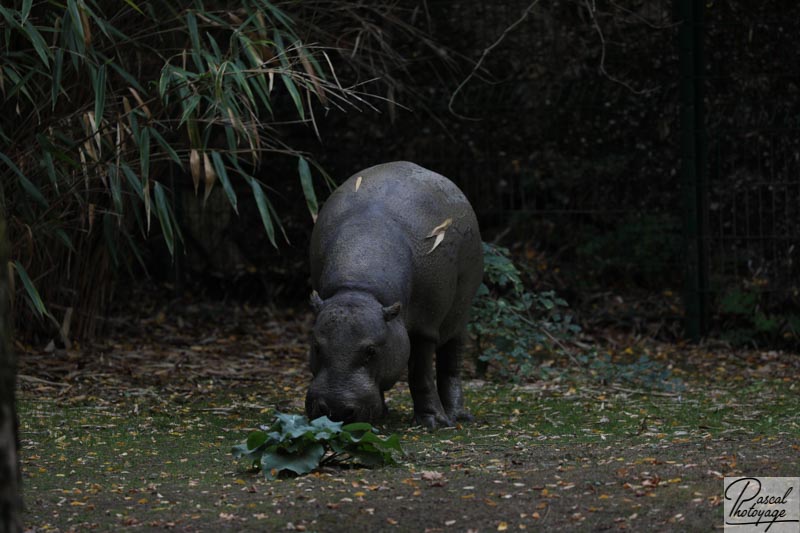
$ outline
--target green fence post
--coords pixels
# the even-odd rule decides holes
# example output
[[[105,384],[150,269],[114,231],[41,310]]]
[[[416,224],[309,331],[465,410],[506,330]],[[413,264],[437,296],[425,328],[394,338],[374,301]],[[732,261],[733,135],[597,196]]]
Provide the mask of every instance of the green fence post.
[[[684,203],[685,275],[684,302],[686,335],[695,341],[707,332],[709,287],[707,241],[706,135],[704,121],[703,89],[704,73],[703,40],[704,35],[703,20],[704,2],[696,0],[676,0],[680,24],[679,39],[680,77],[681,169]]]

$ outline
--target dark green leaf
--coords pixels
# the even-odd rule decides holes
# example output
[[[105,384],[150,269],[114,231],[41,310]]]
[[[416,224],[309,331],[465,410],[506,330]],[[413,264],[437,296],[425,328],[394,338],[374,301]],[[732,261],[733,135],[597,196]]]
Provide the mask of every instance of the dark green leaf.
[[[259,182],[254,179],[250,179],[251,185],[260,216],[268,237],[273,247],[277,247],[274,228],[270,214],[269,206],[269,202]]]
[[[177,165],[182,166],[182,162],[176,151],[174,149],[155,128],[148,128],[153,136],[161,147],[167,154]]]
[[[49,67],[49,56],[50,52],[46,42],[38,30],[29,22],[25,22],[25,33],[33,45],[35,50],[46,67]]]
[[[117,229],[118,227],[118,218],[110,213],[105,213],[103,217],[104,235],[107,250],[108,250],[112,260],[112,262],[115,267],[119,267],[119,259],[117,247],[118,233]]]
[[[27,21],[30,13],[33,1],[31,0],[23,0],[21,14],[21,20],[23,24]]]
[[[293,101],[298,114],[303,121],[305,118],[304,105],[303,107],[302,99],[296,86],[293,80],[286,74],[281,74],[281,78],[290,94]]]
[[[273,479],[277,475],[284,471],[290,471],[302,475],[310,472],[319,465],[319,461],[323,456],[325,452],[324,447],[318,443],[313,443],[297,454],[288,454],[276,451],[274,452],[265,452],[262,456],[261,461],[261,465],[265,475],[269,479]]]
[[[138,5],[132,0],[124,0],[126,3],[142,15],[144,15],[144,13]]]
[[[28,275],[26,270],[19,261],[14,261],[14,266],[19,276],[28,297],[28,301],[32,308],[40,318],[44,316],[51,316],[40,296],[38,291]]]
[[[312,177],[308,162],[303,156],[299,156],[298,165],[298,171],[300,178],[303,191],[309,211],[314,219],[316,219],[318,212],[318,204],[312,181]]]
[[[69,13],[72,26],[78,37],[77,41],[82,45],[85,38],[83,27],[78,4],[78,0],[67,0],[67,9]]]
[[[140,200],[144,201],[144,192],[140,178],[138,177],[128,165],[127,163],[123,162],[121,164],[121,168],[129,184],[134,191],[136,193]]]
[[[118,168],[112,163],[107,166],[107,172],[109,176],[109,181],[112,197],[113,204],[117,214],[122,214],[123,208],[122,195],[121,180]]]
[[[174,255],[174,236],[172,222],[171,210],[167,201],[166,196],[160,182],[156,181],[154,184],[154,192],[156,207],[156,212],[159,219],[166,244],[171,255]]]
[[[101,127],[101,122],[104,111],[106,96],[106,69],[105,65],[101,65],[95,70],[93,70],[93,84],[95,96],[95,121],[98,131]]]
[[[16,174],[23,189],[36,201],[46,208],[48,208],[49,204],[45,198],[39,190],[20,170],[4,153],[0,152],[0,159]]]
[[[150,162],[150,128],[145,127],[141,129],[141,133],[138,139],[140,153],[141,173],[141,179],[144,184],[149,180]]]
[[[54,111],[61,89],[61,81],[63,70],[63,63],[64,49],[59,47],[56,51],[51,84],[51,100],[52,108]]]
[[[237,213],[238,215],[237,198],[235,192],[233,189],[228,176],[226,167],[220,154],[216,151],[211,153],[211,157],[214,167],[216,173],[221,182],[230,204]]]
[[[248,436],[247,443],[248,449],[255,450],[263,444],[267,442],[268,436],[266,432],[262,431],[254,431]]]
[[[59,238],[70,251],[74,253],[77,253],[72,243],[70,238],[64,230],[60,228],[54,230],[55,235]]]

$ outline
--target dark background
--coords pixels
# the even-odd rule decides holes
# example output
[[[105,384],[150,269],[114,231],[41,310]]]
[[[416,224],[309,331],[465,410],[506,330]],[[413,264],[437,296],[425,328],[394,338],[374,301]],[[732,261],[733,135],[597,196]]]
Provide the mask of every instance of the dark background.
[[[793,343],[800,328],[797,251],[800,234],[800,118],[797,34],[800,8],[793,2],[583,2],[563,1],[538,5],[515,27],[530,2],[513,0],[498,3],[433,1],[400,3],[397,11],[435,38],[435,48],[395,40],[411,59],[403,70],[386,74],[397,81],[397,106],[373,98],[376,111],[318,113],[319,139],[310,127],[287,126],[281,130],[294,144],[309,151],[337,182],[374,163],[408,159],[450,177],[462,187],[478,211],[485,240],[508,247],[527,268],[529,282],[535,290],[557,289],[589,325],[613,325],[672,338],[709,333],[737,342]],[[177,265],[179,282],[203,281],[199,286],[213,296],[259,298],[289,304],[304,301],[308,291],[306,249],[312,223],[302,200],[294,162],[274,160],[262,167],[261,174],[273,187],[290,243],[272,249],[260,230],[254,205],[215,230],[224,246],[188,241],[188,260]],[[208,257],[209,250],[222,250],[223,258]],[[156,271],[172,269],[167,258]],[[476,69],[484,50],[496,43]]]

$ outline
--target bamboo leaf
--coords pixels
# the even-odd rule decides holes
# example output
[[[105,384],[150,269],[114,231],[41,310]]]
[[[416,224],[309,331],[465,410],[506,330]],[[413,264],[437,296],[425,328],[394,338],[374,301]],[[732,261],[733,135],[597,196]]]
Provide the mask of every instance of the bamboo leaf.
[[[185,99],[182,103],[183,107],[183,112],[179,123],[179,127],[183,125],[192,115],[192,114],[199,104],[201,100],[200,96],[195,94],[190,97]]]
[[[117,245],[116,217],[109,213],[105,213],[103,219],[103,230],[105,242],[114,266],[118,267],[120,263]]]
[[[59,47],[56,51],[51,84],[51,90],[52,110],[54,110],[61,90],[61,82],[63,70],[63,63],[64,49]]]
[[[148,128],[158,143],[165,152],[177,165],[182,167],[182,162],[176,151],[156,129],[151,127],[152,128]]]
[[[84,38],[84,44],[88,49],[91,45],[92,41],[92,34],[90,22],[89,17],[88,17],[85,4],[81,4],[83,5],[79,5],[79,11],[81,19],[81,24],[83,28]]]
[[[141,182],[139,178],[133,171],[127,163],[122,162],[120,166],[130,186],[134,191],[137,195],[141,201],[144,201],[144,193]]]
[[[25,33],[33,45],[36,52],[46,67],[49,67],[49,49],[47,44],[39,31],[29,22],[25,22]]]
[[[160,78],[159,79],[159,95],[163,100],[171,82],[172,76],[172,71],[171,66],[167,62],[162,69]]]
[[[231,185],[223,159],[219,152],[212,152],[211,156],[216,173],[220,180],[230,203],[236,213],[238,214],[237,199],[235,192]]]
[[[63,230],[63,229],[59,228],[54,231],[55,234],[64,244],[72,253],[77,253],[68,234]]]
[[[297,88],[293,80],[289,76],[285,74],[281,74],[281,77],[285,85],[291,96],[298,113],[301,119],[305,120],[305,114],[303,105],[301,97]]]
[[[106,69],[105,65],[101,65],[98,69],[92,71],[93,75],[93,85],[95,96],[95,117],[97,129],[99,131],[102,120],[106,97],[105,98],[106,86]]]
[[[0,152],[0,159],[16,174],[23,189],[36,201],[46,208],[48,208],[49,204],[36,185],[29,180],[20,170],[4,153]]]
[[[298,171],[300,178],[303,191],[309,211],[315,222],[318,214],[318,204],[313,186],[312,177],[308,162],[303,156],[299,156],[298,165]]]
[[[45,167],[49,178],[57,193],[58,191],[58,183],[52,153],[48,150],[44,150],[43,153],[44,159],[43,164]]]
[[[146,222],[146,234],[150,235],[149,234],[151,222],[151,218],[152,210],[150,192],[150,180],[145,180],[142,187],[143,192],[144,196],[144,203]]]
[[[451,226],[453,221],[452,218],[448,218],[443,222],[434,228],[426,237],[426,239],[432,238],[436,237],[434,243],[431,249],[426,253],[431,254],[441,243],[445,239],[446,230]]]
[[[163,235],[169,251],[171,255],[174,255],[174,236],[170,213],[170,208],[167,201],[166,196],[160,182],[156,181],[154,184],[154,192],[157,216],[161,225]]]
[[[46,316],[51,316],[40,296],[38,291],[28,275],[28,273],[19,261],[13,261],[14,267],[21,280],[28,297],[28,302],[31,307],[36,313],[39,318]]]
[[[118,169],[114,163],[110,163],[107,167],[109,178],[109,185],[111,190],[112,200],[117,214],[121,214],[123,211],[122,195],[121,182]]]
[[[140,92],[146,92],[138,80],[132,75],[114,61],[108,63],[117,73],[121,77],[130,85]]]
[[[132,0],[124,0],[127,4],[135,10],[142,15],[146,15],[145,14],[139,6]]]
[[[217,175],[209,158],[208,153],[203,153],[204,171],[205,178],[204,181],[204,195],[203,204],[205,205],[209,197],[217,178]]]
[[[32,6],[33,0],[23,0],[22,8],[21,13],[21,20],[22,24],[25,24],[29,16]]]
[[[193,50],[197,52],[201,50],[199,34],[196,17],[193,11],[188,11],[186,16],[187,20],[187,25],[189,32]],[[198,71],[203,71],[204,69],[199,53],[191,53],[192,57]]]
[[[150,128],[145,127],[141,129],[141,134],[138,140],[140,153],[141,171],[141,176],[142,182],[147,182],[149,178],[150,164]]]
[[[274,226],[270,214],[270,204],[259,182],[255,179],[251,179],[250,181],[256,203],[265,229],[271,244],[277,248]]]
[[[72,26],[74,30],[77,34],[81,42],[84,42],[86,38],[84,31],[83,25],[81,21],[81,17],[77,0],[67,0],[67,9],[69,13]]]

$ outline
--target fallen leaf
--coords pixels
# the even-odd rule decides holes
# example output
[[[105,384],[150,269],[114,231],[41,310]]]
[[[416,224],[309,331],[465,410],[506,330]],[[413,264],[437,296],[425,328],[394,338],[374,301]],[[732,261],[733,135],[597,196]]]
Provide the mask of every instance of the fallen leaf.
[[[436,237],[434,243],[428,254],[432,253],[444,239],[446,231],[452,224],[452,218],[447,218],[446,220],[432,230],[430,234],[425,239]]]
[[[195,191],[195,194],[197,194],[199,189],[200,177],[201,172],[200,163],[200,158],[199,153],[196,149],[192,149],[190,153],[190,166],[191,174]]]
[[[439,480],[443,479],[444,475],[440,472],[430,471],[424,471],[421,473],[423,481],[424,480],[426,480],[430,481],[435,480]]]
[[[502,521],[498,524],[497,531],[505,531],[508,529],[508,525],[507,522],[503,521]]]
[[[445,232],[452,224],[452,218],[447,218],[446,220],[432,230],[430,234],[425,238],[431,238]]]

